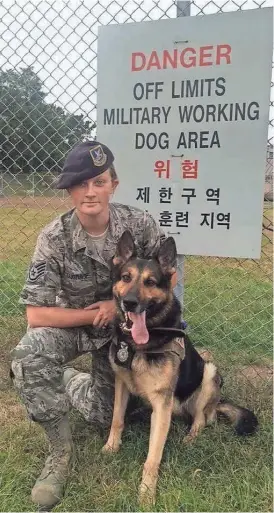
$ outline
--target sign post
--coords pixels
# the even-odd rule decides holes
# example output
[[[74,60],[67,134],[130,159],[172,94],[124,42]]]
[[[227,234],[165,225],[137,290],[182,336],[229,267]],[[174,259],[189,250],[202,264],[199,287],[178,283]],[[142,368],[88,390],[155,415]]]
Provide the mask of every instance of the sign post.
[[[177,283],[174,292],[176,296],[179,300],[181,304],[182,310],[183,312],[184,301],[183,303],[184,297],[184,257],[182,254],[178,254],[177,259]],[[177,18],[179,17],[190,16],[191,4],[190,0],[177,0]]]
[[[179,255],[192,255],[246,258],[260,258],[262,220],[272,56],[272,8],[257,9],[216,15],[179,17],[174,19],[106,26],[99,29],[98,53],[98,71],[97,138],[110,146],[115,155],[115,160],[120,179],[116,200],[148,210],[168,234],[174,237]]]

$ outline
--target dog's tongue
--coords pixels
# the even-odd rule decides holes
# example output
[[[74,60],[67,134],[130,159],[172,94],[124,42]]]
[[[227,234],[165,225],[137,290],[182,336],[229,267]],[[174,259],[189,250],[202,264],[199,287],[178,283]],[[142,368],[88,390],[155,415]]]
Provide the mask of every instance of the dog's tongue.
[[[131,320],[133,324],[131,330],[131,332],[134,342],[139,345],[148,343],[149,338],[149,334],[146,325],[146,313],[145,311],[140,314],[137,314],[132,312],[128,312],[129,319]]]

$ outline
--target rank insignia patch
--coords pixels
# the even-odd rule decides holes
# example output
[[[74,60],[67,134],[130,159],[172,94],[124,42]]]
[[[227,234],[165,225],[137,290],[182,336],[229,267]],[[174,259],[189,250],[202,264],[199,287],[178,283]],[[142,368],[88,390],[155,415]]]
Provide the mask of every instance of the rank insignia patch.
[[[42,277],[45,275],[46,267],[46,262],[38,262],[40,263],[32,264],[29,270],[29,280],[32,282],[34,282],[38,280],[38,278]]]

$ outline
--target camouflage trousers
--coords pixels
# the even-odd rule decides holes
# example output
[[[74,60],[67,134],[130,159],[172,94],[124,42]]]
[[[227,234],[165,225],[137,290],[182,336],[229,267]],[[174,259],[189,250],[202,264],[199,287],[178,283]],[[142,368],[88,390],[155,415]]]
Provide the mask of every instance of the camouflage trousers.
[[[12,361],[11,368],[14,385],[27,409],[30,418],[39,423],[55,419],[68,412],[71,406],[79,410],[87,421],[105,427],[111,423],[114,397],[114,374],[108,361],[108,343],[99,349],[95,348],[92,339],[83,328],[60,329],[56,328],[35,328],[28,331],[17,346],[12,352]],[[74,359],[78,356],[92,352],[92,367],[90,373],[79,372],[71,378],[65,387],[62,381],[63,373],[63,365]]]

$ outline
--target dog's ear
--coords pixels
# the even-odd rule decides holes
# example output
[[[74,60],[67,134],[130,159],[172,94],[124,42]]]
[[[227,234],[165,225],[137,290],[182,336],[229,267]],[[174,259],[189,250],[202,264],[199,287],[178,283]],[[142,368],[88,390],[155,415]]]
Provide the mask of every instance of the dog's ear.
[[[174,274],[176,271],[176,261],[177,253],[175,241],[173,237],[168,237],[161,245],[158,252],[157,259],[164,274]]]
[[[113,259],[113,266],[122,265],[125,263],[131,258],[136,256],[137,255],[135,246],[133,238],[131,232],[127,230],[122,235],[118,242],[116,250],[116,253]]]

